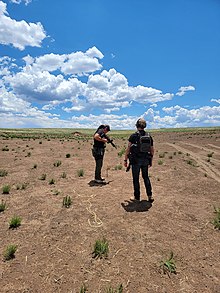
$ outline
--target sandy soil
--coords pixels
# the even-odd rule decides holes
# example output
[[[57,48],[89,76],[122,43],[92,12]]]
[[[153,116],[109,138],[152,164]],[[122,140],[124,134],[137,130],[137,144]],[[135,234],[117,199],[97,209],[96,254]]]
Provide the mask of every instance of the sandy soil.
[[[142,178],[141,180],[142,202],[136,203],[129,200],[133,193],[131,172],[126,173],[124,167],[120,171],[118,166],[123,163],[124,156],[119,157],[118,153],[128,142],[122,139],[115,139],[117,150],[108,144],[102,173],[108,184],[101,186],[93,184],[95,162],[91,154],[92,139],[45,139],[0,138],[0,169],[8,172],[7,176],[0,177],[1,199],[7,202],[6,210],[0,213],[0,250],[1,254],[0,267],[0,291],[12,293],[31,292],[31,293],[80,292],[84,283],[89,292],[115,292],[119,285],[123,284],[123,292],[138,293],[152,292],[168,293],[220,293],[220,231],[215,229],[212,223],[214,216],[214,207],[220,207],[220,130],[212,131],[157,133],[153,134],[156,152],[150,174],[155,202],[151,205],[147,201]],[[109,242],[109,253],[107,258],[93,259],[92,254],[95,242],[104,238]],[[173,251],[177,274],[164,274],[160,266],[170,255]],[[3,253],[9,244],[17,245],[16,257],[8,261],[3,261]],[[16,229],[9,229],[9,222],[14,215],[22,218],[21,225]],[[72,200],[72,204],[68,209],[62,206],[63,198],[68,195]],[[10,194],[2,194],[2,187],[10,184]],[[85,174],[79,178],[78,173],[81,168]],[[46,174],[46,180],[40,180],[42,174]],[[62,161],[59,167],[53,165],[58,161]],[[55,184],[48,184],[51,179],[55,179]],[[70,158],[65,157],[70,153]]]

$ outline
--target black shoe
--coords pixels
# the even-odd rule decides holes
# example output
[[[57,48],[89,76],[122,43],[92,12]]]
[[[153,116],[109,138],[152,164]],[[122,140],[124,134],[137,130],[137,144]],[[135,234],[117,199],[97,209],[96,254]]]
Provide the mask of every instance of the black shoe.
[[[150,203],[154,202],[154,198],[152,196],[148,196],[148,200]]]

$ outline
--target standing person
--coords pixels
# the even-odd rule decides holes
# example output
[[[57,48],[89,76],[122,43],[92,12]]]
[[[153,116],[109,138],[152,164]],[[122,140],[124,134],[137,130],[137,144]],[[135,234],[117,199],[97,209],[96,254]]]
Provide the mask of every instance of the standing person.
[[[95,182],[98,183],[104,183],[105,179],[104,180],[101,176],[101,170],[103,165],[103,161],[105,150],[106,145],[105,144],[109,142],[109,139],[107,135],[106,135],[110,130],[110,126],[108,125],[100,125],[96,131],[94,135],[94,142],[92,152],[93,156],[95,159],[96,164],[95,171]]]
[[[143,178],[149,203],[154,201],[152,194],[152,189],[151,184],[148,173],[148,169],[152,164],[153,155],[154,155],[153,139],[150,134],[145,132],[146,122],[144,119],[141,118],[137,120],[136,125],[137,131],[130,136],[128,146],[125,153],[124,166],[128,168],[128,164],[127,160],[129,159],[131,165],[132,171],[133,182],[134,192],[134,200],[140,200],[140,183],[139,181],[140,169],[142,173],[142,178]]]

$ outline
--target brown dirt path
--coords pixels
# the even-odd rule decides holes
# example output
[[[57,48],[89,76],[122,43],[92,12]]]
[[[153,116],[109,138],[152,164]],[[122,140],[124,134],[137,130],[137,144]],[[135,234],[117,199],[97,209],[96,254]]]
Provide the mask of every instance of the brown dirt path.
[[[176,149],[176,150],[181,151],[181,152],[190,154],[190,155],[199,165],[199,166],[203,168],[204,169],[200,171],[204,172],[204,170],[207,174],[218,182],[220,183],[220,171],[203,160],[202,160],[200,155],[196,154],[196,153],[191,151],[176,144],[172,144],[168,143],[166,144],[169,145]]]

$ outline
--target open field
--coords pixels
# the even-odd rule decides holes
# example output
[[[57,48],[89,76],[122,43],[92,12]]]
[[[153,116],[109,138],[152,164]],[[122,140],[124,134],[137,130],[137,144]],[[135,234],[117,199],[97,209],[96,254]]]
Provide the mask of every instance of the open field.
[[[156,151],[150,173],[155,201],[152,205],[147,202],[142,179],[141,181],[142,201],[136,204],[128,199],[133,195],[131,172],[126,173],[122,166],[124,157],[118,155],[127,145],[127,138],[132,131],[113,131],[108,134],[114,138],[117,150],[107,144],[102,175],[109,184],[98,186],[93,184],[94,170],[95,163],[91,154],[93,130],[32,129],[24,130],[0,129],[0,202],[6,203],[6,209],[0,213],[0,229],[1,233],[0,248],[1,257],[0,264],[0,293],[53,293],[57,292],[68,293],[86,292],[91,293],[146,293],[178,293],[220,293],[220,230],[214,228],[212,222],[216,215],[213,207],[220,208],[220,128],[152,131]],[[109,251],[107,258],[93,258],[92,254],[95,242],[104,238],[108,241]],[[168,258],[173,251],[176,274],[163,272],[161,264]],[[4,261],[3,253],[9,244],[17,245],[14,259]],[[21,225],[14,229],[9,229],[9,222],[14,216],[21,217]],[[73,201],[69,208],[63,207],[63,199],[67,195]],[[9,194],[3,192],[4,186],[10,186]],[[117,289],[122,283],[123,291]],[[83,284],[87,287],[88,291],[83,290]]]

